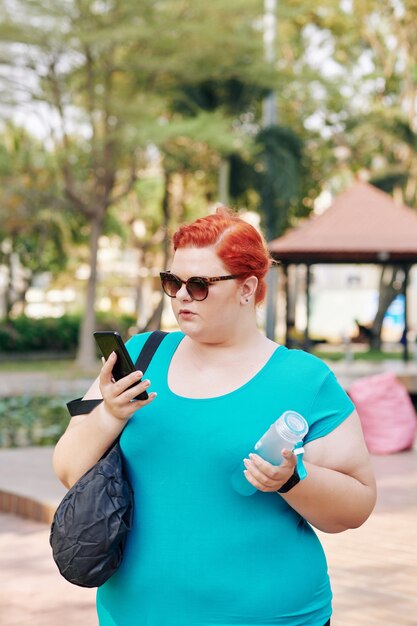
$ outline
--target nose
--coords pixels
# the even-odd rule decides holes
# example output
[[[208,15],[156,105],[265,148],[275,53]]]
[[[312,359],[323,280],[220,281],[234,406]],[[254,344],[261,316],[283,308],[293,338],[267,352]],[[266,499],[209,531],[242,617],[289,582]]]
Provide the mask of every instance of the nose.
[[[192,299],[189,294],[186,288],[186,284],[182,284],[176,295],[176,299],[182,301],[192,301]]]

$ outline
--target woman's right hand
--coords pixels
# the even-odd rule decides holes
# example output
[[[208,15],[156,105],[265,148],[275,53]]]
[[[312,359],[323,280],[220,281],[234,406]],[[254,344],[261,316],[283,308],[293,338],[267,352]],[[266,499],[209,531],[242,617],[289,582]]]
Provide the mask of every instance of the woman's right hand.
[[[143,373],[136,371],[116,382],[111,374],[117,357],[114,352],[103,364],[99,376],[92,384],[84,396],[85,400],[104,399],[89,413],[73,416],[66,430],[55,447],[53,458],[53,464],[55,472],[63,484],[69,488],[89,469],[101,458],[104,453],[120,434],[127,422],[137,410],[153,401],[156,396],[154,392],[150,393],[148,399],[143,401],[132,401],[150,386],[150,380],[139,381]]]
[[[147,379],[140,382],[142,376],[142,372],[138,371],[133,372],[119,380],[115,381],[112,375],[112,371],[117,358],[116,352],[112,352],[108,359],[104,363],[100,372],[99,379],[99,386],[103,399],[103,403],[108,413],[120,420],[127,421],[134,413],[138,409],[152,402],[156,396],[156,392],[150,392],[148,400],[132,400],[137,396],[147,389],[150,385],[150,381]]]

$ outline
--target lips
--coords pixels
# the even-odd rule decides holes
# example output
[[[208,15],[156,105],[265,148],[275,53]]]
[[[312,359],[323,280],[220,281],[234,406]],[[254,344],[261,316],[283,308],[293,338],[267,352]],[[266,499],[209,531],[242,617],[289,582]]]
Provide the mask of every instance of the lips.
[[[192,311],[187,309],[180,309],[178,313],[180,314],[178,315],[191,315],[189,316],[196,314]]]

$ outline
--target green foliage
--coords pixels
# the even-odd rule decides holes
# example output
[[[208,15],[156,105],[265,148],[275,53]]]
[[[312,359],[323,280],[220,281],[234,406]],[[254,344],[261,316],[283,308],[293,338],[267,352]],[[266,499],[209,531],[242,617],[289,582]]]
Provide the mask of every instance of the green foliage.
[[[17,104],[28,111],[39,102],[56,120],[46,147],[13,129],[0,145],[0,240],[7,237],[28,272],[62,273],[68,258],[72,270],[87,259],[84,249],[73,255],[74,244],[85,244],[90,232],[118,235],[126,245],[141,247],[146,266],[153,267],[163,251],[165,236],[178,222],[206,211],[209,202],[217,200],[217,177],[220,161],[231,160],[231,197],[234,204],[260,210],[268,238],[279,236],[294,219],[308,215],[323,186],[340,189],[357,172],[368,170],[374,183],[386,190],[401,190],[406,204],[417,205],[417,144],[415,132],[416,73],[417,46],[412,34],[417,13],[411,3],[378,3],[373,0],[309,3],[304,0],[277,2],[277,33],[274,63],[265,63],[262,16],[265,6],[261,0],[183,0],[95,2],[64,0],[58,4],[49,0],[2,0],[0,94],[2,104]],[[271,90],[276,91],[278,128],[261,130],[262,99]],[[86,313],[94,311],[94,289],[90,289]],[[132,225],[140,221],[145,225],[144,235],[133,233]]]
[[[207,209],[208,197],[214,195],[216,170],[222,156],[241,150],[246,141],[240,118],[247,106],[255,108],[263,89],[271,89],[276,70],[264,61],[262,30],[259,23],[264,8],[260,0],[234,0],[228,3],[219,0],[151,1],[116,0],[111,2],[63,1],[58,5],[50,0],[0,0],[3,18],[0,24],[1,55],[0,80],[0,98],[28,109],[42,105],[49,141],[52,146],[62,194],[74,211],[89,223],[91,267],[79,357],[86,363],[92,356],[92,345],[88,343],[94,321],[96,282],[97,244],[102,233],[118,230],[114,212],[133,191],[138,178],[149,165],[148,146],[157,146],[161,158],[159,163],[167,182],[160,209],[160,222],[151,234],[152,239],[158,229],[166,232],[173,222],[192,210],[192,196],[204,199],[202,210]],[[168,188],[177,173],[187,179],[182,197]],[[127,239],[129,233],[120,229],[117,234]],[[129,223],[143,218],[135,213]],[[166,241],[160,236],[160,251]]]
[[[71,316],[65,316],[58,318],[50,318],[34,319],[22,316],[0,325],[0,351],[8,352],[45,351],[52,352],[73,351],[77,341],[77,335],[79,327],[79,319]]]
[[[108,313],[98,312],[97,315],[97,321],[96,330],[113,330],[118,331],[125,340],[128,338],[130,329],[135,327],[136,321],[136,317],[126,314],[120,315],[116,317]]]
[[[61,398],[20,396],[9,398],[0,398],[0,447],[37,446],[47,446],[54,445],[66,429],[70,418],[65,403],[71,398]]]
[[[389,360],[399,360],[403,358],[403,352],[397,350],[393,351],[389,351],[370,349],[365,352],[353,352],[352,358],[356,361],[361,361],[381,363],[381,362]],[[314,355],[324,360],[331,361],[340,361],[346,358],[346,353],[342,351],[332,351],[320,350],[313,348],[311,351]]]
[[[220,109],[228,110],[233,115],[237,117],[252,109],[255,103],[260,103],[262,99],[268,92],[270,87],[260,81],[256,83],[253,78],[246,82],[240,77],[235,75],[225,79],[219,78],[217,80],[209,79],[196,84],[185,83],[173,96],[173,110],[193,116],[200,110],[213,111]]]
[[[260,165],[260,170],[256,178],[255,183],[261,198],[260,210],[263,217],[267,238],[271,239],[282,234],[289,223],[291,207],[301,200],[302,161],[303,147],[300,138],[290,129],[280,126],[271,126],[261,130],[257,137],[259,148],[258,156]]]
[[[0,323],[0,352],[8,353],[39,352],[66,352],[73,354],[77,348],[80,324],[80,316],[75,316],[66,315],[59,318],[48,318],[34,319],[23,316],[15,318],[7,322]],[[128,335],[128,330],[134,325],[135,321],[133,317],[125,315],[116,319],[108,314],[99,313],[97,317],[97,325],[96,330],[117,330],[125,339]]]
[[[416,3],[398,2],[379,3],[374,0],[354,0],[345,10],[345,28],[336,27],[337,22],[330,26],[328,35],[334,50],[333,57],[339,60],[339,78],[335,83],[342,87],[345,97],[337,99],[343,106],[336,116],[336,104],[326,116],[327,129],[334,139],[334,143],[345,155],[335,159],[333,174],[345,176],[349,173],[366,171],[373,183],[386,191],[402,195],[403,202],[411,206],[417,206],[417,149],[415,115],[415,104],[417,97],[416,67],[417,41],[414,34],[417,12]]]
[[[255,179],[256,177],[256,164],[252,158],[245,158],[236,152],[229,157],[230,165],[230,195],[236,204],[252,209],[255,208],[251,206],[252,201],[251,197],[251,193],[256,187]],[[259,195],[256,196],[256,209],[258,209]]]
[[[22,265],[32,273],[47,271],[55,274],[64,269],[69,251],[69,235],[71,231],[66,223],[64,211],[69,207],[60,199],[60,191],[56,176],[56,168],[52,155],[46,151],[42,143],[34,138],[25,130],[8,124],[0,137],[0,237],[7,240],[11,253],[17,254]],[[0,261],[8,265],[5,252],[0,248]]]
[[[370,178],[369,182],[376,187],[380,189],[386,193],[392,194],[397,188],[405,189],[408,178],[407,172],[400,171],[396,172],[392,169],[386,172],[380,172],[376,175]]]
[[[150,225],[152,223],[154,227],[149,229],[150,233],[155,229],[156,225],[160,220],[160,208],[164,192],[162,176],[150,176],[146,177],[142,177],[135,185],[135,189],[139,206],[138,214]]]

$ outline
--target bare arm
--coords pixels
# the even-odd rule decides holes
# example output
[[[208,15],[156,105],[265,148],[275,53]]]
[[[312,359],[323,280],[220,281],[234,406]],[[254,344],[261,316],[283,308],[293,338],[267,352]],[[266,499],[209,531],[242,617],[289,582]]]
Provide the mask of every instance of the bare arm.
[[[83,399],[96,399],[103,398],[103,402],[90,413],[73,417],[66,430],[55,447],[53,458],[54,471],[65,486],[70,487],[89,469],[96,463],[119,435],[134,412],[152,401],[157,394],[151,393],[148,400],[142,401],[130,401],[137,395],[149,387],[151,381],[145,380],[128,390],[133,383],[138,382],[142,374],[141,372],[134,372],[115,383],[112,378],[112,369],[117,356],[113,353],[102,367],[99,378],[95,381],[85,395]]]
[[[309,476],[285,494],[280,494],[288,503],[294,509],[315,527],[325,532],[334,533],[359,526],[364,523],[373,510],[376,499],[376,487],[368,453],[363,437],[358,415],[356,411],[332,432],[305,445],[305,465]],[[246,464],[248,471],[246,475],[249,481],[262,491],[276,491],[289,479],[293,472],[296,460],[292,453],[287,453],[285,462],[277,468],[256,455]]]

